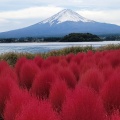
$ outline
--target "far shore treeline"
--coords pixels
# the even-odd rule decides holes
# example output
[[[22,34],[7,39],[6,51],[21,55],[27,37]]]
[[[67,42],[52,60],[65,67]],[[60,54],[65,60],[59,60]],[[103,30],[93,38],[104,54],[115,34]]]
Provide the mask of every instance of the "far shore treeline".
[[[120,40],[120,35],[104,35],[100,36],[94,35],[90,33],[71,33],[63,37],[33,37],[17,38],[0,38],[0,43],[11,43],[26,42],[88,42],[103,41],[116,41]]]

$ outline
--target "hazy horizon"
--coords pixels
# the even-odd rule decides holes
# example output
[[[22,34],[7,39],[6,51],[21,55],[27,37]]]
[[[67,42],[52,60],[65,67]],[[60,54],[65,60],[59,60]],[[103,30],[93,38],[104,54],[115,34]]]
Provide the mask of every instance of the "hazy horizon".
[[[22,0],[15,0],[17,1],[11,0],[0,0],[0,32],[8,31],[11,30],[21,28],[34,24],[43,20],[51,16],[64,9],[70,9],[78,13],[84,17],[92,20],[100,22],[107,23],[115,24],[120,26],[120,19],[119,15],[120,13],[120,9],[119,4],[120,6],[120,1],[118,0],[110,0],[112,1],[104,0],[99,1],[95,0],[89,0],[91,1],[85,0],[65,0],[67,1],[61,0],[62,1],[47,0],[41,1],[43,0],[35,0],[37,1],[29,0],[24,1]]]

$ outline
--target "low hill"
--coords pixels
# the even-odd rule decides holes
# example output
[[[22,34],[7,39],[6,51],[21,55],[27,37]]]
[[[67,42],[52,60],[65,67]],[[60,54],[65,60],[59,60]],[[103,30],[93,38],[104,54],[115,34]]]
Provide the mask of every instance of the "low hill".
[[[88,33],[70,33],[72,34],[66,35],[62,40],[61,38],[60,42],[84,42],[97,41],[101,41],[101,39],[96,35],[95,35]]]

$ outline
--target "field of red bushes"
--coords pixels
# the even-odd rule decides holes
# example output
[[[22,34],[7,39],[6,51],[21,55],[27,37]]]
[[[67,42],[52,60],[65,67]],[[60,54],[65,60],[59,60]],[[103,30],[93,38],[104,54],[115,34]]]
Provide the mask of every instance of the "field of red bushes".
[[[0,61],[0,119],[5,120],[120,120],[120,50],[108,50],[100,52],[96,52],[88,51],[87,53],[69,54],[65,56],[52,56],[45,59],[39,56],[37,56],[32,60],[21,57],[17,62],[13,68],[4,61]]]

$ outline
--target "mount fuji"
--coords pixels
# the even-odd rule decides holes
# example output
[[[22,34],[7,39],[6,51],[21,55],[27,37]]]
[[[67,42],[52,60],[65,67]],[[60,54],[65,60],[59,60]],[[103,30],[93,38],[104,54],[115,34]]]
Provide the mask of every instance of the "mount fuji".
[[[4,32],[0,33],[0,38],[12,38],[29,37],[58,37],[66,35],[70,33],[90,33],[98,35],[107,34],[120,34],[120,26],[112,24],[102,23],[91,20],[88,19],[83,17],[77,13],[71,10],[67,9],[63,10],[49,18],[33,25],[20,29]]]

